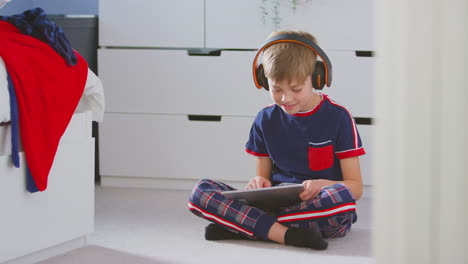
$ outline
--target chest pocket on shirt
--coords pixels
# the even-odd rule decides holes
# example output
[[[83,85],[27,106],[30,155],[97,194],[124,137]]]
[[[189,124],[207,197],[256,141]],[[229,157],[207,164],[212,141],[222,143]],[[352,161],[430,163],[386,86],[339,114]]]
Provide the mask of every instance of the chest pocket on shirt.
[[[328,140],[323,142],[309,142],[308,151],[308,156],[309,168],[314,171],[318,171],[330,168],[334,162],[334,153],[332,141]]]

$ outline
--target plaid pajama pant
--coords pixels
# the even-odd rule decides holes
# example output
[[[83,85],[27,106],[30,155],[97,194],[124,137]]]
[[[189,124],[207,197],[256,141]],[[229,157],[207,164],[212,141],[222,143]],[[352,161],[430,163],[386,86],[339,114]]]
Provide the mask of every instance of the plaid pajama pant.
[[[203,179],[198,182],[193,189],[189,199],[188,206],[191,212],[198,216],[220,225],[233,232],[241,234],[253,239],[261,238],[259,239],[267,240],[268,231],[275,222],[279,222],[285,226],[306,229],[310,228],[315,225],[318,225],[323,237],[328,238],[345,236],[350,229],[352,224],[357,221],[356,206],[355,201],[351,194],[350,190],[342,184],[337,184],[322,188],[318,196],[314,199],[301,202],[290,207],[281,208],[275,213],[265,211],[248,205],[242,202],[225,198],[221,193],[223,191],[234,190],[234,188],[226,184],[207,179]]]

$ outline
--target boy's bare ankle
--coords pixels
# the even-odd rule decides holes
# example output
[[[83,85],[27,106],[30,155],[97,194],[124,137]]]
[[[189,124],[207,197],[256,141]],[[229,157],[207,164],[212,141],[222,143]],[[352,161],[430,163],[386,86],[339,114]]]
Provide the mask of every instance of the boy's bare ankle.
[[[285,234],[288,228],[287,227],[276,222],[276,223],[273,224],[268,233],[268,239],[275,242],[282,244],[285,244]]]

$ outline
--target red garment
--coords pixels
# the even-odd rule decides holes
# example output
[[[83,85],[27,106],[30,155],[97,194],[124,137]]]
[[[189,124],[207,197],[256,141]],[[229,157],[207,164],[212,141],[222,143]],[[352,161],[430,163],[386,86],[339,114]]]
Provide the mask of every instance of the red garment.
[[[47,187],[48,176],[53,163],[59,142],[76,108],[84,90],[87,77],[87,71],[88,67],[86,62],[77,52],[78,62],[75,66],[68,66],[65,60],[48,45],[40,40],[23,34],[14,26],[7,22],[0,21],[0,55],[4,61],[14,85],[18,103],[20,135],[28,167],[39,191],[44,191]]]

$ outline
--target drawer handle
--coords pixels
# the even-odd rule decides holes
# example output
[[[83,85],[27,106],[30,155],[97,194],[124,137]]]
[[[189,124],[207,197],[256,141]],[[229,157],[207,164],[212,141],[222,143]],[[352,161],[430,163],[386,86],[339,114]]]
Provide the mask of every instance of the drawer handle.
[[[218,49],[188,49],[187,52],[189,56],[220,56],[222,50]]]
[[[372,125],[373,123],[373,119],[371,118],[360,117],[356,117],[354,118],[357,125]]]
[[[191,121],[205,121],[216,122],[220,122],[221,120],[221,116],[215,115],[188,115],[188,119]]]
[[[373,51],[355,51],[356,56],[359,57],[373,57]]]

